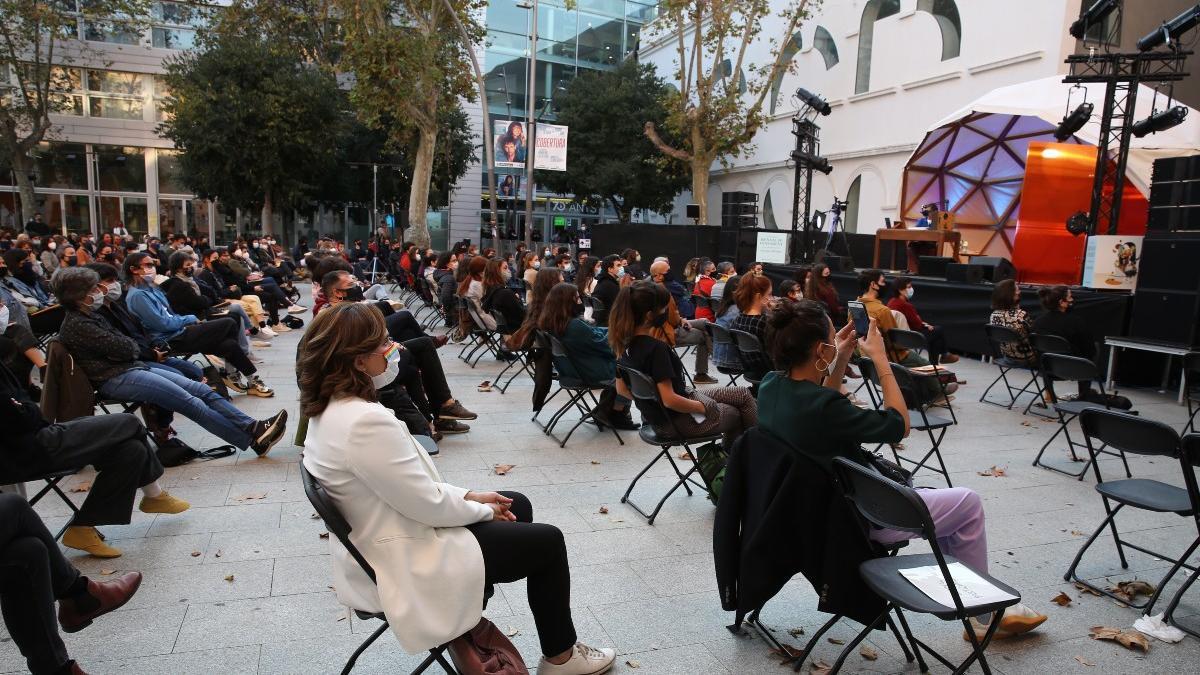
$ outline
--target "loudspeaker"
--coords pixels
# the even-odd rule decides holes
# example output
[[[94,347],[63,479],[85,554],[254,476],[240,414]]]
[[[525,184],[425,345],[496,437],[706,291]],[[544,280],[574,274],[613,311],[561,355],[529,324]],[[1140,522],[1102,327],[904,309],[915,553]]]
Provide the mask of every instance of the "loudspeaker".
[[[962,283],[973,284],[981,283],[984,279],[985,267],[980,265],[961,263],[949,263],[946,268],[946,277],[947,281]]]
[[[1130,328],[1131,337],[1172,343],[1191,348],[1200,347],[1200,292],[1166,291],[1139,288],[1136,293]]]
[[[827,254],[823,256],[818,256],[818,261],[825,264],[834,272],[854,272],[854,267],[853,262],[851,258],[847,256],[843,256]]]
[[[972,259],[971,264],[985,267],[984,278],[992,283],[996,283],[1005,279],[1015,279],[1015,269],[1010,261],[1006,258],[994,256],[977,256]]]
[[[743,203],[758,203],[758,193],[736,191],[722,193],[722,204]]]
[[[740,229],[757,228],[757,216],[751,215],[726,215],[722,217],[722,227],[734,229]]]
[[[694,220],[700,218],[700,205],[696,204],[686,204],[686,218]]]
[[[1150,235],[1144,238],[1139,258],[1138,292],[1134,299],[1145,289],[1167,291],[1200,292],[1200,267],[1197,263],[1200,259],[1200,237],[1183,235]]]
[[[918,256],[918,274],[921,276],[928,276],[945,278],[947,274],[947,266],[953,262],[953,258],[940,256]]]
[[[722,216],[749,215],[756,215],[758,211],[756,203],[724,203],[722,206]]]

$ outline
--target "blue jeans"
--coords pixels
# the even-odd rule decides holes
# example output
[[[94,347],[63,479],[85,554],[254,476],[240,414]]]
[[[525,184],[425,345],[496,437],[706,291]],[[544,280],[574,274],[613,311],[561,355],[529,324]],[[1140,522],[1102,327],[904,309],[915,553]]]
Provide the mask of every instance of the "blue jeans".
[[[141,363],[152,370],[177,371],[189,379],[198,382],[204,377],[202,368],[196,364],[188,360],[176,357],[166,357],[162,363],[148,362]],[[158,425],[164,429],[171,426],[174,414],[171,410],[152,404],[151,408],[154,414],[154,418]]]
[[[151,367],[128,370],[104,382],[98,390],[106,397],[121,400],[148,403],[182,414],[226,442],[240,449],[248,448],[252,441],[249,431],[255,420],[246,415],[206,385],[192,380],[168,368]]]

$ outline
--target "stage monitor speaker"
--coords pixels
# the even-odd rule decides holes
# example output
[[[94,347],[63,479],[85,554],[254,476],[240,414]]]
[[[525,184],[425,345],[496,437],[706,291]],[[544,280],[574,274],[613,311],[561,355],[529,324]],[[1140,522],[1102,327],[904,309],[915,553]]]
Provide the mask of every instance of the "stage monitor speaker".
[[[818,255],[818,262],[826,264],[833,272],[845,272],[850,273],[854,271],[853,261],[850,257],[828,254],[822,256]]]
[[[758,211],[757,203],[723,203],[722,208],[722,216],[756,215]]]
[[[1200,348],[1200,294],[1194,290],[1190,292],[1145,289],[1139,286],[1135,295],[1130,330],[1131,337],[1177,344],[1189,348]]]
[[[742,215],[738,216],[730,215],[726,215],[722,217],[722,228],[741,229],[756,228],[758,223],[757,215]]]
[[[1005,279],[1015,279],[1016,274],[1015,269],[1010,261],[1006,258],[995,256],[977,256],[972,259],[970,264],[984,266],[984,279],[993,283],[996,283]]]
[[[923,276],[946,278],[948,265],[953,262],[953,258],[940,256],[918,256],[918,275]]]
[[[1200,292],[1200,263],[1200,237],[1183,235],[1150,235],[1143,240],[1142,249],[1139,257],[1138,294],[1144,289],[1166,291],[1177,291],[1195,293]]]
[[[946,281],[970,284],[977,284],[984,281],[985,267],[980,265],[961,263],[949,263],[946,268]]]
[[[738,191],[731,192],[726,192],[722,194],[722,204],[745,203],[758,203],[758,193]]]
[[[1194,155],[1185,157],[1162,158],[1154,161],[1152,172],[1152,183],[1196,180],[1200,179],[1200,155]]]
[[[686,217],[689,219],[695,220],[700,218],[700,205],[696,204],[686,204]]]

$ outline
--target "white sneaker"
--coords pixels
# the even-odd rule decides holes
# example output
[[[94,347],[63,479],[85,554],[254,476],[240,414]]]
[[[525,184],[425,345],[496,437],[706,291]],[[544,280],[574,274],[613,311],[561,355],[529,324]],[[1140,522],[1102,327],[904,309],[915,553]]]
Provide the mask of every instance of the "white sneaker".
[[[265,326],[259,329],[260,336],[262,335],[268,338],[273,338],[279,336],[276,332],[269,327]]]
[[[288,308],[287,312],[291,314],[301,314],[308,310],[305,307],[297,305],[293,305]]]
[[[293,330],[281,322],[275,325],[272,329],[276,334],[285,332],[289,332]]]
[[[603,649],[596,649],[577,642],[568,661],[560,665],[550,663],[544,657],[540,660],[537,670],[538,675],[596,675],[607,672],[612,666],[615,660],[615,650],[607,648]]]
[[[260,340],[252,340],[250,345],[256,348],[268,348],[272,346],[271,342]]]

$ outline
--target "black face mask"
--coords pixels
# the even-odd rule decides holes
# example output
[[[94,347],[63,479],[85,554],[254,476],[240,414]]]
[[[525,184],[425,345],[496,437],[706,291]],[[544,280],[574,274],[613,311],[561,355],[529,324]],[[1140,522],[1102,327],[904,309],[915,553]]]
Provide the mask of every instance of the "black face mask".
[[[652,321],[652,325],[657,328],[662,328],[667,322],[669,317],[669,313],[665,311],[657,315],[656,315]]]
[[[7,277],[9,274],[9,269],[6,267],[0,267],[0,278]]]
[[[69,266],[73,266],[77,264],[78,259],[77,256],[66,256],[65,260]]]
[[[582,302],[577,302],[573,304],[572,316],[577,317],[582,316],[584,312],[584,306]]]
[[[364,290],[359,286],[354,286],[344,291],[344,300],[351,302],[359,302],[365,300]]]

